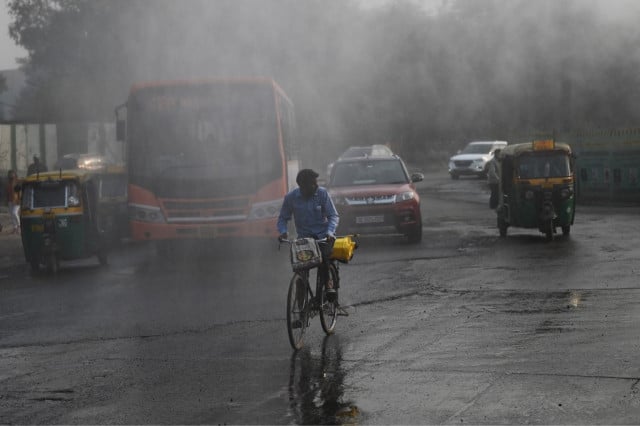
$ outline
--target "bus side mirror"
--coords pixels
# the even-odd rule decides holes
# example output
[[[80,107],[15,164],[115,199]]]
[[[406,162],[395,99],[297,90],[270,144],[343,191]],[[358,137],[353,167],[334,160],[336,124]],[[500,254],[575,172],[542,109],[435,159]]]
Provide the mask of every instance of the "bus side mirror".
[[[120,105],[115,108],[116,128],[116,140],[119,142],[124,142],[126,138],[126,118],[127,103]]]
[[[125,140],[126,128],[126,122],[123,120],[117,120],[116,125],[116,140],[119,142],[124,142]]]

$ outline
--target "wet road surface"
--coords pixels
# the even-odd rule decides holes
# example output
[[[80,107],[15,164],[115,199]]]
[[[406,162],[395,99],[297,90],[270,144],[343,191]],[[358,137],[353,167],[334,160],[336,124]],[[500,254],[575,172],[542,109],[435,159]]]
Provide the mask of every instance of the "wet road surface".
[[[6,269],[0,284],[0,423],[48,423],[319,424],[465,424],[568,424],[637,423],[640,418],[640,333],[639,234],[638,207],[579,207],[570,237],[547,242],[538,231],[510,229],[507,239],[499,239],[485,184],[470,178],[453,182],[443,174],[428,174],[420,189],[423,197],[424,241],[413,246],[394,236],[364,236],[352,263],[342,266],[341,301],[351,316],[339,319],[337,334],[325,339],[317,319],[312,323],[304,350],[294,353],[289,347],[284,320],[286,290],[290,274],[286,250],[278,252],[273,242],[248,249],[219,244],[183,249],[170,258],[158,258],[150,245],[126,245],[113,254],[106,270],[87,260],[65,267],[56,279],[31,275],[25,266]]]

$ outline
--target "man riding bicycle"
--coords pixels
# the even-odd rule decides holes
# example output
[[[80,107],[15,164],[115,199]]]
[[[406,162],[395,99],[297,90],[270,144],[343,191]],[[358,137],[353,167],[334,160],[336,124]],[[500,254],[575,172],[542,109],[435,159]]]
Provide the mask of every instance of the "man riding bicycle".
[[[321,281],[327,283],[326,288],[327,296],[337,300],[337,289],[333,287],[333,282],[329,279],[328,266],[335,239],[335,233],[339,220],[339,215],[326,189],[318,186],[317,179],[319,175],[311,169],[304,169],[299,171],[296,180],[298,187],[285,195],[277,223],[277,227],[279,234],[279,241],[288,240],[287,225],[293,215],[298,238],[313,238],[317,240],[326,238],[326,243],[319,244],[322,254],[323,262],[318,268],[318,273]]]

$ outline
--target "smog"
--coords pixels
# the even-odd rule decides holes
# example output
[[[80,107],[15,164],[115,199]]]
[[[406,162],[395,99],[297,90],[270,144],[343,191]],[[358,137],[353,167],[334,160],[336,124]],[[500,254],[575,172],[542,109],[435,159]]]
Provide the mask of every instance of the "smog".
[[[508,329],[497,341],[503,358],[495,357],[475,318],[481,318],[497,336],[517,313],[523,330],[533,327],[537,340],[567,332],[580,333],[578,311],[594,306],[599,294],[573,291],[590,278],[587,266],[592,259],[611,261],[594,240],[555,239],[552,252],[535,237],[518,234],[500,246],[493,214],[487,220],[482,182],[451,182],[446,175],[447,159],[471,140],[524,140],[533,135],[637,127],[640,55],[638,51],[640,4],[634,0],[327,0],[147,0],[11,2],[11,36],[30,52],[23,64],[28,81],[14,108],[16,122],[126,122],[127,137],[121,141],[129,169],[128,218],[143,224],[113,249],[106,269],[91,261],[63,266],[55,278],[34,275],[6,286],[10,291],[27,282],[26,290],[5,300],[3,347],[20,374],[3,382],[12,407],[11,423],[73,423],[218,422],[228,418],[241,423],[259,423],[265,410],[273,422],[328,423],[370,420],[359,416],[376,411],[384,421],[425,421],[416,414],[395,418],[379,414],[379,403],[393,397],[397,408],[413,397],[416,407],[434,403],[433,423],[458,423],[471,395],[464,388],[453,399],[438,384],[450,360],[460,361],[450,387],[468,379],[463,352],[471,339],[484,354],[474,386],[479,389],[520,347],[509,346],[515,334],[523,348],[537,348],[521,330]],[[349,146],[386,144],[413,169],[433,172],[419,189],[437,201],[425,206],[425,229],[432,231],[421,245],[408,246],[391,238],[372,238],[360,248],[365,261],[344,266],[348,297],[361,312],[338,325],[346,340],[324,340],[315,318],[307,350],[291,354],[284,325],[286,292],[292,275],[289,247],[278,244],[273,221],[294,178],[290,164],[323,172]],[[424,376],[439,400],[403,390],[419,371]],[[61,404],[50,413],[27,405],[44,401],[69,402],[75,397],[81,409],[69,414]],[[553,282],[531,263],[555,257]],[[614,277],[628,301],[634,284],[619,270]],[[240,82],[255,91],[254,97],[240,98],[227,89]],[[537,278],[525,294],[538,302],[532,310],[528,298],[512,306],[530,276]],[[590,323],[599,326],[618,301],[613,297]],[[544,360],[530,368],[536,380],[550,380]],[[633,372],[599,371],[600,378],[634,378]],[[631,255],[624,242],[610,242],[616,256]],[[449,401],[453,412],[443,414],[433,401]],[[496,262],[486,269],[473,263],[482,256]],[[563,377],[578,381],[583,375],[574,371]],[[395,380],[398,373],[393,394],[383,386]],[[259,225],[238,224],[241,216]],[[601,225],[599,238],[607,237],[606,225]],[[283,149],[268,149],[276,139]],[[476,305],[476,290],[486,305]],[[598,368],[584,362],[584,372]],[[77,350],[68,361],[67,347]],[[224,100],[208,100],[213,92]],[[172,234],[159,224],[170,223]]]
[[[471,138],[510,139],[532,132],[633,126],[637,108],[637,30],[634,17],[640,16],[638,2],[626,0],[548,1],[384,1],[298,2],[290,0],[244,1],[192,1],[182,5],[172,1],[133,1],[82,4],[78,11],[51,8],[50,30],[52,36],[49,47],[38,45],[24,33],[32,23],[18,9],[19,2],[11,3],[18,18],[11,31],[32,53],[31,81],[57,81],[50,95],[53,108],[49,114],[63,118],[91,115],[112,119],[113,107],[125,101],[129,87],[136,82],[221,76],[265,76],[274,78],[294,100],[298,136],[308,165],[321,169],[348,146],[387,142],[401,155],[424,162],[441,160]],[[20,105],[25,114],[35,107],[36,99],[26,94]]]

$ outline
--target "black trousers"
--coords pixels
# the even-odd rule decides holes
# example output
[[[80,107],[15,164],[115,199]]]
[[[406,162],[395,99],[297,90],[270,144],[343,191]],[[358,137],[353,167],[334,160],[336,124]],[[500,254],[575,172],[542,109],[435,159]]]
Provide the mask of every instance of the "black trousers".
[[[499,203],[499,184],[497,183],[493,184],[493,183],[489,185],[490,187],[491,193],[489,203],[490,208],[493,209],[497,208]]]
[[[326,283],[328,280],[330,258],[333,249],[334,241],[328,241],[324,242],[320,242],[319,247],[322,254],[323,261],[321,265],[318,266],[318,274],[322,282]]]

